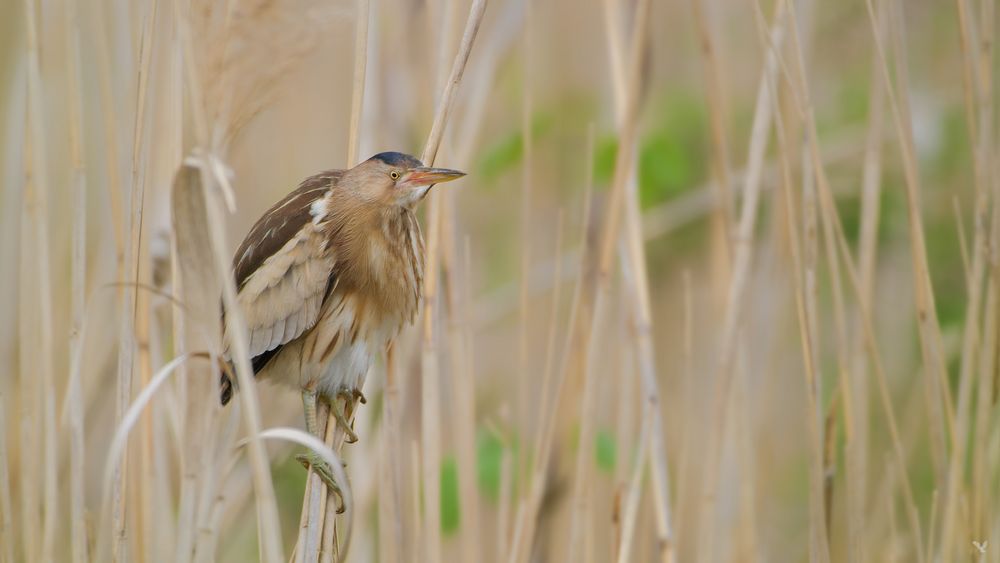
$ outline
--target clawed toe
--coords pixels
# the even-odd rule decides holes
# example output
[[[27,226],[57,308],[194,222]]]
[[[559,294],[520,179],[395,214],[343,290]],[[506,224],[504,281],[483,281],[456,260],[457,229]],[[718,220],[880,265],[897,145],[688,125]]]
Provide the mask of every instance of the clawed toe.
[[[336,514],[343,514],[346,509],[340,487],[336,482],[331,467],[328,463],[313,452],[295,455],[295,459],[308,470],[312,470],[323,482],[327,487],[329,491],[337,497],[337,503]]]
[[[345,441],[351,444],[356,443],[359,439],[346,415],[346,411],[347,405],[358,399],[361,403],[366,403],[366,399],[360,390],[355,389],[349,391],[345,390],[338,393],[336,398],[343,399],[343,405],[336,400],[331,403],[331,408],[339,426],[342,428],[346,436]]]

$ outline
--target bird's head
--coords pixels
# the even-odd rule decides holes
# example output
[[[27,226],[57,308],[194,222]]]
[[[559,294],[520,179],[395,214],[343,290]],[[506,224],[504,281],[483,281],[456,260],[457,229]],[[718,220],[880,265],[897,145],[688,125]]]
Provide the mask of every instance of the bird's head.
[[[457,179],[466,174],[460,171],[442,168],[425,167],[421,161],[412,156],[396,152],[383,152],[372,157],[349,170],[344,179],[362,198],[370,202],[411,208],[417,205],[427,194],[433,185]]]

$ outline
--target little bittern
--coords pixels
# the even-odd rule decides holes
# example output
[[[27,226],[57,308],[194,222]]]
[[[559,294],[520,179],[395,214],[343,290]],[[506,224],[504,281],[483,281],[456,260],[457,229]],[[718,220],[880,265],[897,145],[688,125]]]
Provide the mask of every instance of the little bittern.
[[[365,376],[374,358],[416,316],[422,292],[424,243],[414,210],[434,184],[457,179],[465,174],[454,170],[425,167],[416,157],[385,151],[348,170],[330,170],[310,177],[260,217],[237,250],[233,265],[240,306],[248,327],[250,357],[256,378],[283,382],[301,390],[308,432],[317,434],[316,413],[317,397],[325,399],[351,441],[357,440],[344,414],[346,404],[360,398]],[[334,490],[331,468],[315,456],[300,456]],[[222,375],[221,403],[228,404],[234,389],[232,379]]]

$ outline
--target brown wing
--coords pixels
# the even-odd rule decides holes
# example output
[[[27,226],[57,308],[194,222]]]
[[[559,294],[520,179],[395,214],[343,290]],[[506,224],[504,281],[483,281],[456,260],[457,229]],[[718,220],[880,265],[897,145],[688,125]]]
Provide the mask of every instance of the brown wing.
[[[237,299],[245,318],[249,335],[249,350],[256,372],[263,368],[267,361],[281,346],[298,337],[316,323],[324,296],[329,286],[334,283],[333,274],[336,257],[335,249],[327,248],[327,241],[320,224],[323,211],[319,203],[338,181],[343,172],[335,170],[312,176],[265,213],[252,228],[236,252],[233,267],[238,293]]]

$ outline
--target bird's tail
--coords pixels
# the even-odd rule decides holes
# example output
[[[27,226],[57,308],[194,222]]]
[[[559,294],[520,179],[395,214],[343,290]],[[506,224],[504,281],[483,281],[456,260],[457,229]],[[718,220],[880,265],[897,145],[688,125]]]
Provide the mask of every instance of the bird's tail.
[[[233,382],[227,373],[223,372],[220,376],[220,400],[222,405],[224,406],[228,404],[232,398],[234,390],[234,386]]]
[[[231,361],[226,361],[223,366],[222,372],[220,378],[220,401],[224,407],[231,400],[236,388],[236,382],[235,367]],[[282,348],[279,346],[274,349],[258,355],[251,359],[251,368],[255,376],[262,371],[267,364],[278,352]]]

